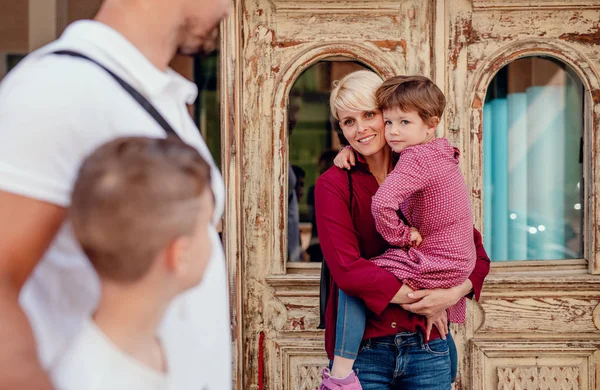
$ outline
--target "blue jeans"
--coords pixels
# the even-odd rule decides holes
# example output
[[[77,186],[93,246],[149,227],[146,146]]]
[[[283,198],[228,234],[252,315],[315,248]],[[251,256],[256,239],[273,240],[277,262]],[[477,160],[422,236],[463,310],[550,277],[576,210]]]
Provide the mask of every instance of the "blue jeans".
[[[426,345],[420,333],[407,333],[365,340],[354,364],[354,368],[364,390],[451,390],[449,349],[446,341],[441,339],[434,340]]]
[[[451,365],[451,380],[453,384],[456,380],[458,367],[458,357],[456,345],[454,340],[450,331],[449,330],[446,340],[449,348]]]
[[[366,309],[363,301],[355,297],[349,296],[339,289],[336,329],[335,355],[350,359],[356,359],[362,341],[366,323]]]
[[[359,352],[365,328],[366,314],[366,309],[364,304],[360,299],[349,296],[340,290],[339,292],[336,330],[335,355],[356,360],[354,367],[359,372],[359,361],[363,360],[361,356],[373,342],[379,346],[384,345],[395,346],[398,361],[393,366],[397,367],[400,363],[400,359],[408,359],[408,355],[412,356],[410,362],[412,370],[420,370],[414,367],[421,360],[427,361],[431,359],[427,354],[434,355],[434,360],[439,359],[441,365],[430,370],[437,373],[439,368],[443,378],[446,367],[448,371],[447,376],[449,381],[454,382],[457,370],[457,363],[456,347],[450,333],[446,340],[434,340],[427,344],[424,343],[423,336],[419,333],[401,333],[395,336],[366,340],[360,355]],[[420,382],[418,378],[409,381],[410,385],[405,384],[398,388],[410,389],[414,386],[414,388],[447,389],[445,378],[438,382],[428,382],[427,375],[422,379],[426,382]],[[359,376],[364,389],[389,389],[390,387],[381,387],[381,377],[375,383],[376,387],[365,387],[362,378],[370,373],[365,373]],[[394,378],[399,375],[406,377],[403,369],[401,373],[396,369],[393,373]],[[388,378],[388,385],[394,385],[396,379]],[[403,340],[398,346],[398,337],[405,335]],[[378,341],[392,337],[392,341],[382,342]],[[441,351],[434,348],[443,343]],[[399,379],[397,383],[406,382],[406,379]],[[424,360],[420,357],[414,358],[413,355],[422,356]],[[404,346],[411,348],[400,350]],[[438,364],[432,360],[431,364]],[[414,338],[407,337],[409,335]]]

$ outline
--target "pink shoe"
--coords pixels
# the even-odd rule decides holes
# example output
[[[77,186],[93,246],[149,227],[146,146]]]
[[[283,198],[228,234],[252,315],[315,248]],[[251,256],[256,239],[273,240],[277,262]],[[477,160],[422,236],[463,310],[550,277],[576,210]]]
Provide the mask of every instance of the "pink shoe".
[[[323,380],[318,390],[362,390],[362,387],[354,371],[350,372],[345,378],[336,378],[331,376],[329,369],[325,368],[323,371]]]

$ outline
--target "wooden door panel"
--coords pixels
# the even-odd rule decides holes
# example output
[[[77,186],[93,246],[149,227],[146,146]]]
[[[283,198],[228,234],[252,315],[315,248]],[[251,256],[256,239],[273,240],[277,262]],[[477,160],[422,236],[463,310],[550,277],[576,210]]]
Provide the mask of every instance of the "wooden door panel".
[[[590,196],[585,218],[588,222],[584,233],[586,261],[515,262],[510,264],[493,264],[479,304],[472,305],[467,326],[457,331],[461,351],[466,355],[461,359],[459,389],[600,389],[597,376],[600,368],[599,285],[600,279],[591,273],[597,272],[597,234],[598,202],[595,196],[598,186],[598,167],[595,156],[584,161],[584,175]],[[448,90],[461,91],[449,105],[447,134],[454,144],[462,149],[465,159],[463,167],[471,188],[475,225],[482,229],[485,216],[483,212],[483,138],[490,134],[483,134],[483,109],[488,85],[499,70],[516,59],[529,56],[550,56],[572,67],[586,88],[585,133],[585,155],[598,145],[598,125],[600,121],[600,101],[597,97],[600,53],[597,22],[600,18],[600,1],[551,1],[475,0],[457,2],[457,7],[448,10],[447,17],[451,33],[447,55],[449,62]],[[465,343],[471,347],[463,350]]]
[[[474,341],[472,348],[473,361],[472,365],[473,389],[524,390],[590,390],[597,389],[599,384],[596,369],[600,355],[598,351],[599,342],[512,342],[508,341],[488,342]]]
[[[242,315],[240,349],[241,389],[289,389],[313,389],[319,384],[321,368],[328,362],[323,351],[323,332],[315,329],[318,322],[318,268],[286,265],[287,133],[286,123],[288,95],[295,80],[311,65],[330,58],[358,60],[384,77],[399,74],[423,74],[435,80],[445,92],[448,101],[442,133],[462,151],[461,167],[471,189],[475,227],[483,228],[482,112],[487,86],[499,69],[518,57],[534,55],[552,56],[573,68],[586,88],[585,177],[587,184],[585,260],[495,265],[482,294],[481,303],[469,304],[467,324],[453,327],[460,356],[458,389],[598,389],[600,330],[600,281],[593,273],[600,273],[599,214],[600,170],[595,151],[600,148],[599,126],[600,122],[600,1],[552,0],[405,0],[401,1],[237,0],[235,13],[239,26],[239,68],[235,107],[239,116],[235,148],[227,152],[237,179],[235,198],[230,199],[239,209],[239,222],[229,252],[236,255]]]
[[[434,1],[369,1],[347,0],[342,2],[258,0],[240,1],[242,30],[241,67],[242,81],[240,141],[241,164],[239,168],[243,242],[240,262],[243,266],[242,287],[243,325],[242,358],[243,382],[240,387],[246,389],[259,385],[259,371],[263,373],[264,389],[312,389],[318,385],[322,369],[327,363],[323,343],[323,332],[315,328],[318,323],[318,267],[289,268],[286,262],[287,166],[287,103],[291,86],[304,70],[321,60],[346,58],[360,62],[387,78],[395,74],[417,73],[432,76],[432,40],[434,21]]]

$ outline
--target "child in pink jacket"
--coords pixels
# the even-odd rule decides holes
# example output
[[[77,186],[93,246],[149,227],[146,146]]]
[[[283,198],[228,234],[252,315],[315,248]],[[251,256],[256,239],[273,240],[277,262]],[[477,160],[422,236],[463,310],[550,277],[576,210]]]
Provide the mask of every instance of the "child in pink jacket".
[[[446,138],[436,138],[435,131],[445,108],[445,97],[438,87],[428,78],[421,76],[399,76],[387,79],[376,92],[377,106],[382,110],[385,123],[385,139],[394,152],[399,154],[399,161],[381,185],[372,200],[372,211],[378,232],[394,247],[373,260],[376,264],[388,270],[413,289],[450,288],[462,284],[472,272],[476,259],[476,252],[473,240],[472,214],[468,190],[459,167],[459,150],[451,146]],[[339,388],[355,390],[361,388],[355,378],[333,378],[327,373],[321,389]],[[458,303],[448,309],[448,320],[459,324],[465,321],[466,303],[463,297]],[[336,334],[336,339],[345,340],[342,350],[359,350],[362,334]],[[338,159],[348,159],[353,152],[346,149]],[[406,219],[407,224],[398,216],[399,209]],[[338,312],[338,321],[345,318]],[[333,365],[339,360],[336,354]]]

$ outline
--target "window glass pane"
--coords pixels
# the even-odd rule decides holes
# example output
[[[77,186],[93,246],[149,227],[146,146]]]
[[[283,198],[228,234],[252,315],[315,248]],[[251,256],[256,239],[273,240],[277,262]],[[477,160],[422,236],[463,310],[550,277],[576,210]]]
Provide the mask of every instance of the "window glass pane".
[[[288,109],[289,153],[288,185],[288,261],[322,261],[322,254],[318,240],[314,214],[314,187],[317,177],[333,165],[333,160],[341,145],[334,127],[338,124],[330,119],[329,98],[333,81],[338,80],[348,73],[366,68],[360,64],[350,61],[324,61],[316,64],[305,71],[295,82],[290,92]]]
[[[485,246],[494,261],[572,259],[583,258],[583,149],[583,85],[576,75],[559,62],[550,58],[531,57],[517,60],[500,70],[489,86],[483,110],[484,158],[484,220]]]
[[[6,54],[2,57],[4,57],[4,65],[3,63],[4,68],[0,70],[0,80],[2,80],[2,75],[4,69],[4,75],[5,75],[13,69],[26,55],[24,54]]]
[[[220,115],[219,63],[220,57],[218,52],[213,52],[212,54],[194,61],[194,78],[198,88],[198,97],[195,106],[195,110],[194,117],[204,139],[218,167],[220,167],[221,159]]]

